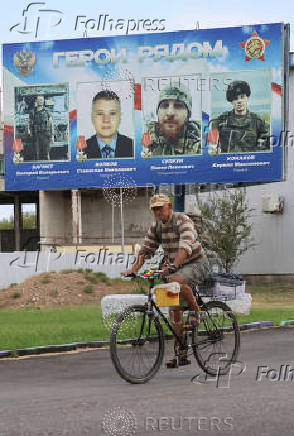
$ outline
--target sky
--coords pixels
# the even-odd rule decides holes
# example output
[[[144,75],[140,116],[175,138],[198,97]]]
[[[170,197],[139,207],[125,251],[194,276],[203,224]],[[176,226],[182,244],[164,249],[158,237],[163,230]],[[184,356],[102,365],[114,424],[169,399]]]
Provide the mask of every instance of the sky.
[[[110,0],[103,2],[88,0],[79,1],[75,0],[65,1],[56,0],[38,1],[11,0],[2,4],[2,8],[0,16],[0,44],[5,43],[72,38],[108,36],[118,34],[126,34],[128,24],[129,34],[140,33],[150,33],[142,29],[143,20],[155,21],[152,25],[160,27],[164,31],[171,31],[200,28],[228,27],[252,24],[261,24],[282,22],[287,23],[294,29],[294,7],[292,1],[288,0],[245,0],[239,3],[234,0],[209,0],[205,1],[193,0],[148,0],[148,2],[129,0]],[[116,31],[111,30],[108,23],[104,31],[101,24],[107,15],[107,19],[113,19],[115,24],[120,18],[123,29]],[[294,30],[290,40],[290,50],[294,52]],[[131,30],[135,23],[141,27],[136,31]],[[100,30],[97,30],[99,15],[104,15],[100,20]],[[5,211],[1,207],[0,218],[5,215]],[[0,86],[2,87],[2,74],[1,72]],[[11,214],[7,211],[7,216]]]

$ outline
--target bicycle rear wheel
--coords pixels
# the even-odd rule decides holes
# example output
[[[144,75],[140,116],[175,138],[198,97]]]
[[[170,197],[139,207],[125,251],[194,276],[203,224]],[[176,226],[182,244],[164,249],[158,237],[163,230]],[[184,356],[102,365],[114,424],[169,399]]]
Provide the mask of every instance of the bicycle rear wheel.
[[[237,321],[235,316],[231,310],[224,302],[216,301],[211,301],[203,305],[202,310],[207,313],[205,319],[201,321],[199,325],[192,333],[192,346],[194,355],[200,367],[207,373],[211,375],[222,375],[227,374],[230,369],[232,363],[236,362],[240,346],[240,333]]]
[[[120,376],[128,382],[133,383],[144,383],[151,379],[159,369],[163,359],[164,351],[164,339],[162,327],[158,319],[154,317],[153,312],[149,313],[146,306],[131,306],[121,313],[114,323],[111,333],[110,340],[110,350],[111,358],[116,370]]]

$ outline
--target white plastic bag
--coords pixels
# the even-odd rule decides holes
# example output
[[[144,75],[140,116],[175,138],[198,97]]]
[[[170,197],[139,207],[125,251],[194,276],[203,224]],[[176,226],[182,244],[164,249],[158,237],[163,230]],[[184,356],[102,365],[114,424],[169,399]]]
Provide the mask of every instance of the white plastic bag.
[[[156,285],[155,284],[154,289],[157,288],[163,288],[168,290],[168,292],[174,293],[176,294],[180,292],[180,284],[177,282],[170,282],[172,283],[168,283]]]

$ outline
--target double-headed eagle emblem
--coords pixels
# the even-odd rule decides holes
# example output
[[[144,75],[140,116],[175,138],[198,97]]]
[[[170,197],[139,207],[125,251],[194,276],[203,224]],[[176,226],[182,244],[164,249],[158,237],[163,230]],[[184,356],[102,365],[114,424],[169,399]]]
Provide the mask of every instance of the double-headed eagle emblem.
[[[27,51],[29,52],[23,51],[25,52],[18,52],[14,53],[14,65],[17,70],[21,75],[26,76],[27,76],[33,72],[34,70],[33,68],[35,63],[36,57],[34,53],[31,51]]]

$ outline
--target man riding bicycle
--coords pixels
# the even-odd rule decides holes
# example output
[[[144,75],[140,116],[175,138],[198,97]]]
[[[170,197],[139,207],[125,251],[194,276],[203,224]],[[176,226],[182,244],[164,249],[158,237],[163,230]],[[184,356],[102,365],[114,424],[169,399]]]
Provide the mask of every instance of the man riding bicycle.
[[[178,282],[180,285],[180,306],[170,310],[170,318],[174,329],[179,337],[183,337],[184,333],[183,311],[182,307],[188,305],[191,311],[195,312],[194,322],[197,322],[200,311],[200,309],[193,294],[192,288],[204,280],[207,276],[209,267],[207,258],[200,242],[192,221],[188,216],[181,212],[173,212],[173,206],[168,196],[161,194],[151,196],[150,203],[150,209],[153,211],[155,220],[150,227],[145,237],[143,245],[138,254],[135,262],[132,268],[124,272],[124,275],[135,273],[139,270],[144,263],[146,259],[152,257],[161,243],[164,253],[164,257],[163,276],[167,276],[170,271],[169,267],[172,263],[176,270],[169,278],[168,282]],[[187,357],[187,349],[181,349],[175,341],[175,353],[179,355],[179,360],[175,357],[166,364],[167,368],[175,368],[179,365],[186,365],[192,363]]]

